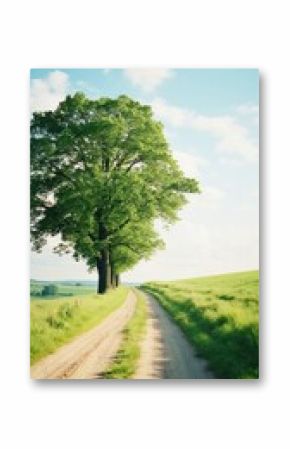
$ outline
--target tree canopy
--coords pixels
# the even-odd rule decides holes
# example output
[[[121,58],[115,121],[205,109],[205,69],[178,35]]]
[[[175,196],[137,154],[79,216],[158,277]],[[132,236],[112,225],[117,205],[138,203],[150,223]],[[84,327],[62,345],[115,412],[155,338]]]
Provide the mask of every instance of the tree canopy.
[[[158,217],[171,224],[177,219],[177,212],[186,202],[185,193],[198,193],[198,184],[196,180],[185,177],[173,157],[163,132],[163,125],[153,117],[151,107],[139,103],[126,96],[121,96],[116,99],[102,98],[95,100],[88,99],[84,94],[79,93],[68,97],[53,111],[34,113],[31,122],[31,233],[34,250],[41,250],[48,236],[60,235],[62,243],[54,249],[59,253],[72,252],[76,259],[83,258],[91,269],[97,268],[99,276],[99,292],[104,293],[108,287],[117,283],[118,274],[132,267],[141,259],[149,256],[163,244],[154,228],[154,222]]]

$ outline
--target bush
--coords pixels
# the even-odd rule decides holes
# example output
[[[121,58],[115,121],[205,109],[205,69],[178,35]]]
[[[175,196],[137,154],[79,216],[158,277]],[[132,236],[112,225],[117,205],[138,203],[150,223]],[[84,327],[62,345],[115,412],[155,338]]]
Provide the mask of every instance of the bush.
[[[46,296],[56,296],[57,292],[57,286],[54,284],[51,284],[44,286],[42,290],[41,295],[45,297]]]

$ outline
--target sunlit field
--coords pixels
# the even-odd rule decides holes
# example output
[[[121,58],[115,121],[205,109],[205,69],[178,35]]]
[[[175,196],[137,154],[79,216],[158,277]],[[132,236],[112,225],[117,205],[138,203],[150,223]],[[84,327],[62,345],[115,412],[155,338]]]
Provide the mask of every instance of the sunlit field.
[[[91,293],[86,295],[74,296],[70,298],[57,297],[54,299],[36,299],[31,302],[31,321],[30,325],[31,333],[31,364],[43,357],[55,351],[58,347],[72,339],[73,337],[86,331],[98,324],[107,316],[123,304],[129,290],[125,287],[118,288],[103,295],[99,295],[95,293]]]
[[[154,295],[184,331],[190,341],[204,358],[208,360],[210,366],[217,378],[258,378],[259,374],[258,368],[259,362],[259,317],[258,313],[259,309],[258,289],[259,275],[257,271],[230,274],[169,282],[157,282],[145,284],[143,288]]]
[[[92,294],[96,293],[97,289],[97,285],[83,283],[77,282],[55,282],[33,281],[33,279],[30,283],[30,296],[32,300],[36,299],[40,299],[42,297],[41,293],[45,285],[56,285],[57,292],[55,296],[60,298]]]

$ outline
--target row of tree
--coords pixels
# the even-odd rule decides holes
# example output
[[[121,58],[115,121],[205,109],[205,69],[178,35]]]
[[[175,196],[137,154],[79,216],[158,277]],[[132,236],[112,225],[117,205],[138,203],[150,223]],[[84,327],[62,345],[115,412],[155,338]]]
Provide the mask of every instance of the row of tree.
[[[34,284],[32,284],[30,291],[30,295],[34,297],[40,297],[55,296],[58,294],[58,290],[57,285],[53,284],[46,285],[42,286],[38,286]]]
[[[92,100],[79,92],[73,96],[69,96],[53,111],[34,113],[31,122],[31,233],[34,250],[41,250],[48,236],[60,235],[62,241],[54,250],[60,254],[71,252],[76,259],[84,259],[91,270],[97,268],[99,277],[99,292],[104,293],[107,289],[119,285],[119,274],[132,267],[143,258],[147,258],[158,248],[162,248],[163,243],[154,229],[154,222],[159,218],[170,224],[177,219],[177,212],[186,202],[186,193],[198,193],[198,185],[195,179],[186,178],[173,158],[164,135],[162,124],[154,119],[151,108],[122,95],[116,99],[104,98]]]

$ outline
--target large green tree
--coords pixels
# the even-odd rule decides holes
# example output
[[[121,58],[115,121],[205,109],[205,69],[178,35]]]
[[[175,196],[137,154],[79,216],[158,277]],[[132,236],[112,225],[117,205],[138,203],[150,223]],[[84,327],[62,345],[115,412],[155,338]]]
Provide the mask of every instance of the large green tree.
[[[185,177],[173,158],[164,135],[162,124],[154,119],[151,108],[122,95],[116,99],[102,98],[94,101],[79,92],[73,96],[69,96],[53,111],[34,113],[31,122],[31,232],[34,249],[40,251],[49,235],[60,235],[62,243],[55,250],[60,253],[71,251],[76,259],[83,258],[90,268],[97,268],[99,276],[99,292],[104,293],[108,287],[117,283],[119,273],[131,267],[143,257],[148,257],[163,244],[154,230],[154,222],[158,217],[170,223],[177,219],[177,212],[186,202],[186,193],[199,192],[196,180]]]

